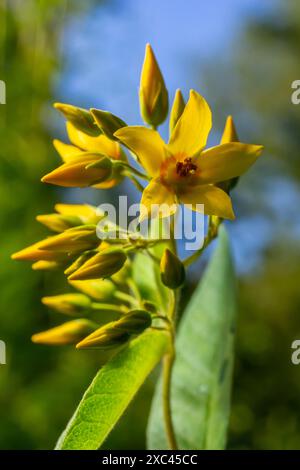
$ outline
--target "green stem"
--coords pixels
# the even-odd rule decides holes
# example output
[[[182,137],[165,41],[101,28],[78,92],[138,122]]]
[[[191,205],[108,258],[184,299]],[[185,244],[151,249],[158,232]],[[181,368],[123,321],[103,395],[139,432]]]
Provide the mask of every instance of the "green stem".
[[[124,175],[128,176],[128,177],[132,182],[137,189],[141,192],[145,191],[144,190],[144,188],[141,184],[132,174],[128,172],[124,172]]]
[[[135,168],[130,165],[129,163],[123,162],[119,162],[116,164],[120,165],[125,168],[132,174],[138,177],[143,179],[148,180],[150,179],[145,173],[141,172]]]
[[[118,291],[116,293],[115,291],[114,297],[125,302],[129,303],[130,305],[134,304],[137,305],[138,303],[135,297],[131,296],[131,295],[124,292]]]
[[[171,324],[170,329],[172,345],[171,343],[171,349],[168,353],[164,358],[163,363],[163,385],[162,390],[163,410],[165,429],[168,441],[169,446],[171,450],[177,450],[178,448],[172,417],[171,400],[171,387],[172,375],[173,367],[175,359],[174,328],[174,323],[176,314],[177,302],[177,291],[172,291],[172,295],[170,305],[168,317]]]
[[[210,243],[217,237],[218,233],[218,229],[222,221],[221,219],[217,218],[213,219],[211,216],[209,219],[209,225],[207,234],[204,239],[203,246],[198,250],[188,257],[183,261],[183,262],[186,268],[187,267],[197,260]]]
[[[120,306],[112,304],[108,304],[96,302],[93,302],[91,306],[92,309],[96,311],[111,311],[116,313],[123,314],[127,312],[128,310],[128,308],[124,306]]]
[[[170,353],[164,357],[163,368],[163,407],[165,427],[170,450],[177,450],[178,448],[172,420],[170,395],[171,397],[171,383],[172,371],[175,357],[174,353]]]

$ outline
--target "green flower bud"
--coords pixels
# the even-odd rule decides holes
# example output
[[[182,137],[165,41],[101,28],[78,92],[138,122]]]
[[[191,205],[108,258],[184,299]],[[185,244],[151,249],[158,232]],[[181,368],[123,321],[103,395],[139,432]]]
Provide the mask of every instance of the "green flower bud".
[[[86,252],[85,252],[77,258],[76,258],[72,264],[65,269],[64,274],[67,276],[69,276],[77,270],[89,259],[95,254],[95,250],[91,250]]]
[[[77,319],[65,323],[61,325],[43,332],[38,333],[32,336],[32,341],[35,343],[51,345],[63,345],[72,344],[76,343],[86,336],[93,332],[97,328],[97,324],[94,323],[86,319]]]
[[[157,309],[156,305],[153,302],[149,301],[143,301],[143,306],[145,310],[151,313],[157,313]]]
[[[90,111],[96,123],[101,130],[104,135],[106,135],[109,139],[118,141],[114,134],[117,130],[128,125],[123,121],[123,120],[109,112],[101,110],[95,109],[91,109]]]
[[[121,250],[113,250],[115,251],[103,252],[99,252],[82,265],[81,268],[74,272],[68,279],[71,280],[79,280],[94,279],[105,278],[111,276],[120,270],[123,266],[127,259],[126,254]]]
[[[101,130],[99,128],[95,123],[93,117],[89,111],[85,109],[71,105],[62,103],[55,103],[54,107],[58,110],[64,115],[67,120],[73,124],[75,128],[82,132],[91,136],[95,137],[101,134]]]
[[[123,316],[117,321],[111,322],[101,327],[85,338],[75,347],[79,349],[91,348],[104,349],[108,349],[117,347],[129,341],[131,338],[140,334],[151,325],[151,317],[148,312],[141,310],[134,310]]]
[[[144,62],[141,74],[139,95],[140,97],[140,109],[143,120],[152,126],[156,127],[165,120],[168,112],[168,94],[163,77],[154,54],[150,45],[147,43],[146,48]]]
[[[138,335],[142,333],[145,329],[151,326],[152,321],[151,316],[148,311],[137,309],[131,311],[120,318],[116,323],[115,328],[123,331],[123,330],[127,332],[131,335]]]
[[[171,289],[175,289],[179,287],[184,283],[185,277],[185,271],[184,266],[177,256],[168,249],[166,249],[161,259],[160,268],[161,275],[161,279],[164,285]]]
[[[91,307],[92,302],[90,298],[83,294],[77,293],[72,293],[68,294],[65,294],[53,296],[43,297],[41,302],[48,307],[53,309],[61,313],[69,315],[78,315],[87,312]]]

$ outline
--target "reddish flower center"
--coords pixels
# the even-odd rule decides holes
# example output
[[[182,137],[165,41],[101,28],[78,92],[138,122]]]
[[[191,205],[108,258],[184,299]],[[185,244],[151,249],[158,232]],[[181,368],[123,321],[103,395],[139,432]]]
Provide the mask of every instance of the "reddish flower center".
[[[196,172],[197,168],[197,166],[193,163],[192,162],[192,158],[188,157],[189,158],[186,158],[182,161],[176,163],[176,172],[180,177],[184,177],[192,175]]]

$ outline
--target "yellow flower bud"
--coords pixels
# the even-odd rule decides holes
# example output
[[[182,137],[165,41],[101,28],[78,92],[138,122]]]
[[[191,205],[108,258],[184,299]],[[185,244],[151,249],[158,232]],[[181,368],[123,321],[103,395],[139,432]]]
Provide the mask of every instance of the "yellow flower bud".
[[[229,143],[234,142],[239,142],[239,139],[237,133],[232,116],[228,116],[225,125],[220,143],[221,144]]]
[[[14,260],[29,261],[33,261],[35,262],[40,260],[47,261],[60,262],[64,262],[70,259],[66,253],[50,251],[49,249],[41,248],[44,242],[48,241],[50,239],[45,239],[27,247],[13,254],[11,257]]]
[[[71,105],[62,103],[55,103],[54,107],[58,110],[64,115],[67,120],[73,124],[75,128],[82,132],[91,136],[97,136],[101,134],[101,131],[97,125],[95,124],[94,119],[90,112],[88,110]]]
[[[51,270],[49,271],[61,269],[63,265],[63,263],[61,263],[54,261],[39,260],[32,264],[32,269],[35,270]]]
[[[109,112],[101,110],[95,109],[91,109],[90,111],[96,123],[101,130],[103,134],[109,138],[109,139],[118,141],[114,134],[117,130],[128,125],[123,121],[123,120]]]
[[[232,116],[228,116],[225,125],[220,143],[220,144],[224,144],[234,142],[239,142],[239,139],[237,133]],[[236,177],[229,180],[218,183],[217,186],[225,191],[225,192],[229,193],[237,184],[240,177]]]
[[[88,295],[94,299],[98,301],[108,301],[112,299],[116,290],[114,283],[107,279],[93,279],[95,280],[75,281],[69,281],[70,284],[76,289]]]
[[[81,349],[91,348],[108,349],[120,346],[130,340],[131,338],[140,334],[151,325],[152,320],[148,312],[141,310],[134,310],[123,316],[117,321],[111,322],[101,327],[85,338],[78,344],[77,343],[76,348]]]
[[[114,250],[106,253],[100,252],[95,255],[86,262],[76,271],[67,279],[72,280],[81,280],[94,279],[105,278],[111,276],[122,268],[127,259],[126,255],[123,251],[119,250]]]
[[[75,226],[82,225],[82,221],[79,217],[75,216],[65,216],[58,214],[45,214],[36,216],[36,220],[44,225],[49,229],[55,232],[59,233],[64,231]]]
[[[171,137],[172,133],[172,132],[175,127],[177,122],[181,116],[185,107],[185,102],[182,94],[180,89],[177,89],[175,95],[170,115],[169,124],[169,134]]]
[[[50,329],[46,331],[35,334],[32,337],[32,341],[35,343],[51,345],[63,345],[72,344],[76,343],[86,336],[93,332],[97,328],[96,324],[86,319],[77,319],[65,323],[59,326]]]
[[[82,221],[82,223],[98,223],[100,219],[104,217],[104,213],[100,211],[97,207],[91,205],[85,204],[64,204],[60,203],[55,205],[55,210],[60,214],[64,216],[71,216],[80,218]]]
[[[65,163],[46,175],[40,180],[43,182],[68,187],[87,187],[101,183],[111,179],[112,169],[112,162],[107,156],[86,152],[78,156],[73,158],[67,163]]]
[[[160,267],[161,277],[163,284],[171,289],[175,289],[181,286],[185,279],[185,271],[184,266],[177,256],[168,249],[166,249],[161,259]]]
[[[95,248],[100,244],[100,240],[97,238],[95,225],[84,225],[72,228],[71,228],[57,235],[52,236],[38,243],[41,250],[45,250],[73,254],[86,250],[90,249]]]
[[[77,147],[73,145],[67,144],[57,139],[53,139],[53,144],[56,150],[60,156],[63,162],[66,163],[70,162],[74,157],[81,155],[85,152],[84,151]]]
[[[53,309],[61,313],[69,315],[78,315],[87,312],[91,307],[92,302],[90,298],[84,294],[76,293],[72,293],[68,294],[64,294],[60,295],[43,297],[41,302],[48,307]]]
[[[140,87],[140,108],[142,117],[146,123],[156,127],[165,120],[168,112],[168,94],[163,77],[154,54],[150,45],[147,43],[146,48],[144,61],[141,74]]]
[[[95,254],[95,250],[90,250],[86,252],[85,252],[73,261],[73,263],[67,267],[64,271],[64,275],[69,276],[77,270],[89,259]]]

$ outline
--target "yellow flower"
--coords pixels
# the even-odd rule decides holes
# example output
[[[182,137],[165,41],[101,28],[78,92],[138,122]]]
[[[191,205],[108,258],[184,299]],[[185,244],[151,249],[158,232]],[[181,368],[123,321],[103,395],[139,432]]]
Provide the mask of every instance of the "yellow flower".
[[[233,142],[226,143],[204,150],[212,124],[211,111],[205,99],[191,89],[189,100],[184,109],[173,130],[168,145],[164,142],[157,131],[140,126],[130,126],[120,129],[115,133],[116,137],[135,153],[139,158],[140,162],[152,179],[144,190],[141,201],[142,207],[146,207],[146,213],[141,214],[142,218],[150,214],[152,204],[166,205],[171,209],[161,212],[160,216],[166,216],[175,211],[174,205],[178,202],[185,204],[192,205],[193,210],[201,210],[195,204],[204,204],[204,213],[230,219],[234,218],[231,200],[228,194],[214,184],[242,175],[255,162],[262,150],[262,146]]]
[[[88,135],[75,128],[73,124],[67,121],[67,132],[72,145],[66,144],[58,140],[54,140],[54,145],[61,157],[64,163],[60,166],[42,178],[43,182],[70,187],[83,187],[92,186],[98,188],[104,189],[113,187],[121,181],[123,177],[119,168],[115,168],[112,164],[114,160],[126,161],[126,157],[118,142],[110,140],[109,138],[102,134],[96,137]]]

